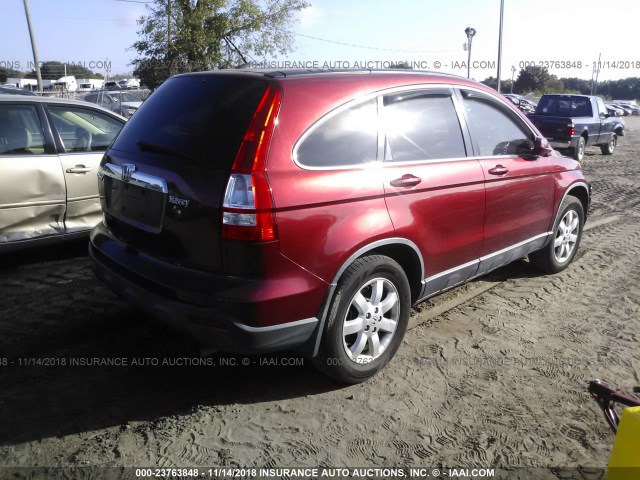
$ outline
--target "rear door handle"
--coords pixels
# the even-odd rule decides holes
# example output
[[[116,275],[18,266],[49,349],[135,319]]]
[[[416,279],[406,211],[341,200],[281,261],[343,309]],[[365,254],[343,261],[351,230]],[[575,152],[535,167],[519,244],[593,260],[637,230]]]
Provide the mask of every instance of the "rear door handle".
[[[488,173],[494,175],[503,175],[509,172],[509,169],[501,165],[498,165],[488,170]]]
[[[66,169],[66,173],[81,174],[85,174],[91,171],[93,169],[85,167],[85,165],[76,165],[75,167]]]
[[[398,187],[403,187],[407,188],[409,187],[413,187],[421,183],[421,178],[415,176],[410,174],[406,174],[401,177],[397,179],[392,180],[390,183],[391,186]]]

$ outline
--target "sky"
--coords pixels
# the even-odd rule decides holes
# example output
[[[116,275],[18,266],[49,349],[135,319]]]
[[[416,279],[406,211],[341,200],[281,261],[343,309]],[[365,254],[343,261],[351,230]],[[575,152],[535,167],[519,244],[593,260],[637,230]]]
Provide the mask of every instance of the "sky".
[[[266,58],[252,58],[257,62],[265,62],[268,67],[283,68],[291,65],[323,68],[386,67],[391,62],[409,62],[416,68],[467,76],[466,26],[476,29],[471,48],[471,77],[480,80],[497,75],[500,0],[402,0],[388,1],[366,0],[307,0],[312,6],[299,13],[293,28],[295,35],[294,50],[289,54]],[[599,81],[640,76],[640,51],[636,23],[640,9],[638,0],[616,0],[613,10],[607,10],[601,0],[504,0],[504,18],[501,80],[511,79],[513,66],[518,71],[527,64],[547,66],[550,72],[560,77],[592,78],[594,65],[601,54]],[[137,19],[145,13],[145,0],[29,0],[33,26],[40,61],[52,60],[80,64],[102,75],[129,74],[133,71],[130,63],[137,55],[131,46],[137,39]],[[23,0],[0,0],[0,67],[24,71],[32,69],[33,59]],[[611,12],[606,22],[601,14]]]

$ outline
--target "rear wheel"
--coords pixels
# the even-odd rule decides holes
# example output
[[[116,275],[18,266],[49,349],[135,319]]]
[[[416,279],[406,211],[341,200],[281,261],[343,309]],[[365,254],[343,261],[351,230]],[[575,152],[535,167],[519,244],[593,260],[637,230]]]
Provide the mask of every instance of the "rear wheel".
[[[573,151],[573,158],[577,160],[579,162],[581,162],[584,156],[585,150],[585,146],[586,146],[584,137],[580,136],[578,140],[577,144]]]
[[[402,340],[407,326],[411,304],[410,287],[406,276],[399,264],[390,258],[378,255],[373,255],[358,259],[348,268],[338,284],[328,315],[319,353],[314,362],[322,372],[341,382],[353,384],[361,382],[371,377],[383,368],[395,354]]]
[[[615,149],[617,145],[617,136],[614,132],[610,138],[609,142],[607,144],[601,145],[601,151],[603,155],[609,155],[613,154]]]
[[[556,273],[566,269],[575,256],[582,236],[584,221],[584,210],[581,202],[575,197],[568,195],[563,201],[560,207],[560,212],[553,229],[554,235],[548,245],[542,249],[529,255],[529,259],[534,266],[545,273]]]

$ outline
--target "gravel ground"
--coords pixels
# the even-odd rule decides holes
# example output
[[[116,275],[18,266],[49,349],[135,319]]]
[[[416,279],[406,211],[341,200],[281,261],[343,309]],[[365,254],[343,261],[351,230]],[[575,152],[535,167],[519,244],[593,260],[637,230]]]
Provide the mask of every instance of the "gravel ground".
[[[640,119],[627,117],[627,133],[613,156],[602,156],[598,148],[589,148],[582,166],[594,189],[591,213],[578,257],[569,269],[555,276],[540,276],[523,260],[425,303],[413,311],[411,328],[394,360],[380,375],[363,384],[349,387],[337,386],[320,375],[304,359],[287,354],[259,357],[215,355],[194,366],[200,359],[191,342],[147,318],[109,292],[92,276],[84,242],[1,258],[0,273],[0,467],[56,466],[163,467],[227,466],[246,467],[360,467],[427,466],[512,469],[512,478],[518,478],[518,467],[539,467],[543,478],[584,478],[584,472],[606,466],[614,437],[597,406],[586,392],[587,381],[598,377],[630,393],[640,384],[640,313]],[[126,363],[120,366],[89,365],[95,358]],[[555,467],[583,467],[582,473],[559,472]]]

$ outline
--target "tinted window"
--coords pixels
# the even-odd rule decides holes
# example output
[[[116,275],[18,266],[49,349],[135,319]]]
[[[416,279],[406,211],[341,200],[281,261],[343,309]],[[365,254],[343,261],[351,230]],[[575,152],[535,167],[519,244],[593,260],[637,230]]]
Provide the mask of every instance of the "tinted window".
[[[310,134],[302,141],[297,150],[297,160],[301,165],[316,167],[329,167],[355,165],[376,161],[377,153],[377,107],[375,98],[363,103],[353,106],[330,117],[313,128]]]
[[[482,156],[505,155],[517,155],[530,154],[533,147],[533,135],[519,119],[513,114],[492,101],[480,96],[470,95],[465,92],[463,95],[471,136],[477,155]]]
[[[37,113],[36,107],[32,105],[14,105],[0,104],[0,154],[23,155],[36,154],[40,154],[44,153],[44,137],[40,122]]]
[[[152,155],[169,155],[174,159],[204,167],[226,170],[230,168],[258,104],[268,85],[265,80],[238,76],[216,76],[204,74],[170,78],[160,87],[153,94],[130,119],[114,143],[113,149],[135,152],[140,152],[142,147]]]
[[[455,158],[464,157],[466,153],[459,121],[451,97],[447,95],[403,94],[384,97],[384,121],[388,150],[385,160],[398,161]]]
[[[588,117],[592,116],[592,111],[589,97],[562,95],[544,95],[541,99],[536,109],[536,114],[566,117]]]
[[[67,152],[76,151],[105,151],[123,126],[122,122],[102,113],[89,109],[64,106],[49,106],[48,109],[54,126]]]

